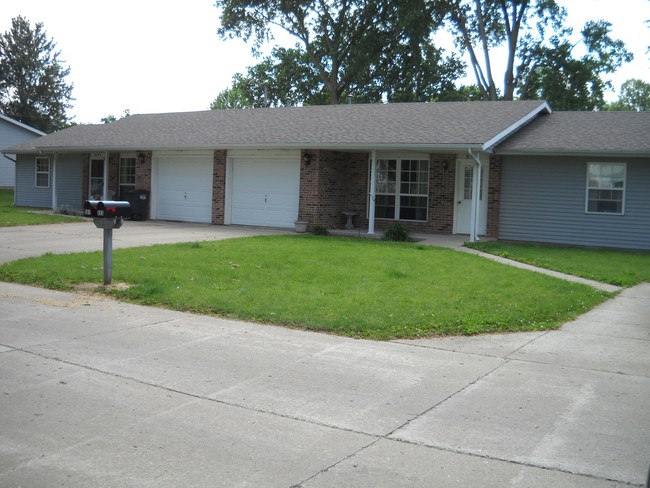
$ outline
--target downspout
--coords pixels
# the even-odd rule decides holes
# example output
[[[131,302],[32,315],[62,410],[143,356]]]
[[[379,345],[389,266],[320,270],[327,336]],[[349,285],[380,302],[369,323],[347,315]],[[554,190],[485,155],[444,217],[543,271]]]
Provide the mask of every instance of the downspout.
[[[368,231],[368,235],[374,235],[375,217],[375,211],[376,189],[376,182],[377,174],[376,176],[377,169],[376,150],[371,151],[371,171],[370,182],[369,205],[369,214]]]
[[[473,159],[477,166],[477,171],[473,172],[472,193],[472,200],[470,230],[470,242],[478,242],[478,233],[480,214],[480,185],[482,170],[482,166],[479,156],[473,153],[471,148],[468,148],[468,155]]]

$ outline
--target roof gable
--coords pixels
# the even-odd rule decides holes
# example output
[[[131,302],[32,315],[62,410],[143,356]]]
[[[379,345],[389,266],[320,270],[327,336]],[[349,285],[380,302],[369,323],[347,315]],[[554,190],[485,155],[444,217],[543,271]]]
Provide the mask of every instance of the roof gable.
[[[42,136],[46,135],[46,133],[34,128],[13,119],[5,115],[0,114],[0,121],[4,121],[6,123],[32,133],[35,136]]]

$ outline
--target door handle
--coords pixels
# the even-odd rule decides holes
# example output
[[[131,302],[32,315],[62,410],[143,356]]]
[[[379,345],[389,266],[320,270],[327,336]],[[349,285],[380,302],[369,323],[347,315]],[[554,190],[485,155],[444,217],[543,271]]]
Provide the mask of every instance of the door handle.
[[[463,201],[458,201],[458,204],[461,204],[462,202]]]

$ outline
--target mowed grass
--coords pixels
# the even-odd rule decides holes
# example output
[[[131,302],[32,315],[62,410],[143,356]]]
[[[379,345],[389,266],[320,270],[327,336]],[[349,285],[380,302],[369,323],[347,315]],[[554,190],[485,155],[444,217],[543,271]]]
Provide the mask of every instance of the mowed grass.
[[[553,328],[585,312],[612,295],[585,286],[518,269],[464,253],[414,244],[325,237],[282,235],[116,250],[113,255],[113,283],[128,283],[129,287],[98,288],[120,299],[172,309],[373,339],[386,339],[512,331],[527,331]],[[0,279],[70,291],[81,283],[103,283],[102,253],[84,253],[67,255],[49,255],[12,262],[0,267]]]
[[[627,287],[650,281],[650,252],[635,252],[561,246],[551,246],[517,243],[491,242],[468,244],[468,247],[528,264],[610,284]]]
[[[13,202],[13,190],[0,190],[0,227],[18,226],[25,225],[34,225],[60,223],[80,222],[84,219],[69,216],[34,213],[35,208],[14,207]]]

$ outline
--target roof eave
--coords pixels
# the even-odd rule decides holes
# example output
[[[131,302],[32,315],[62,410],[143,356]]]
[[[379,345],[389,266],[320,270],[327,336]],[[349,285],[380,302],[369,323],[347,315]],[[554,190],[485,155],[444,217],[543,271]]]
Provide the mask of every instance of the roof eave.
[[[644,158],[650,158],[650,151],[632,151],[623,149],[619,150],[597,150],[599,149],[589,150],[582,149],[572,150],[553,148],[555,149],[510,149],[500,150],[498,149],[494,152],[499,155],[508,156],[563,156],[586,157],[602,156],[603,157],[620,156]]]
[[[465,151],[469,148],[478,150],[482,150],[483,144],[479,143],[445,144],[397,143],[321,143],[312,142],[306,143],[221,144],[209,145],[177,146],[55,146],[43,146],[30,149],[18,150],[11,154],[58,153],[122,152],[133,151],[203,151],[249,149],[253,150],[272,149],[317,149],[341,151],[360,151],[385,150],[389,149],[396,150],[408,150],[438,152],[454,152]]]

